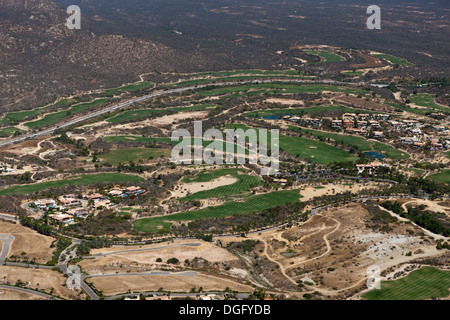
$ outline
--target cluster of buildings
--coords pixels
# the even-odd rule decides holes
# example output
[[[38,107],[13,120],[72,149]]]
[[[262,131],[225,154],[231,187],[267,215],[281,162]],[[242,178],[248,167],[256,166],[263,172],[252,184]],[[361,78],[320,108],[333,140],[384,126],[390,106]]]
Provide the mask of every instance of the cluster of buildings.
[[[92,192],[79,195],[65,195],[61,196],[56,199],[41,199],[32,203],[34,207],[43,211],[43,212],[50,211],[52,212],[47,216],[56,221],[67,224],[71,224],[75,222],[75,218],[85,218],[96,210],[100,210],[114,207],[117,205],[112,201],[114,197],[124,197],[141,195],[147,192],[140,187],[133,186],[125,188],[114,187],[102,194],[97,192]]]
[[[4,173],[2,172],[8,173],[15,172],[15,169],[11,166],[5,163],[1,162],[0,163],[0,173]]]
[[[388,164],[377,161],[375,161],[365,164],[357,164],[356,167],[358,171],[358,174],[362,174],[365,172],[370,175],[371,175],[376,172],[379,168],[384,167],[392,167]]]

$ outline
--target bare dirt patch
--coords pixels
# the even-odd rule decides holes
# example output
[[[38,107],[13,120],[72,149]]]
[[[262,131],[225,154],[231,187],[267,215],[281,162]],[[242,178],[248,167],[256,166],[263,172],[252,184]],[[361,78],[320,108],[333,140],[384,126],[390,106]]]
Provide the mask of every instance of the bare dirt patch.
[[[50,246],[55,239],[40,234],[35,231],[17,224],[6,222],[0,222],[0,234],[6,234],[14,236],[15,238],[11,245],[10,255],[22,256],[21,253],[25,252],[29,260],[35,258],[36,263],[44,264],[51,259],[53,250]]]
[[[194,287],[198,288],[202,286],[204,291],[222,291],[228,288],[241,292],[253,292],[253,287],[230,280],[224,277],[218,277],[199,273],[201,274],[194,276],[164,275],[141,275],[119,276],[92,278],[88,280],[94,284],[96,288],[103,291],[107,295],[123,293],[125,288],[129,289],[134,292],[156,291],[162,287],[165,291],[178,292],[189,292]]]
[[[14,286],[19,279],[23,284],[24,282],[26,288],[45,290],[46,293],[50,293],[52,289],[55,295],[65,298],[72,299],[76,299],[78,296],[78,292],[69,290],[65,285],[67,279],[61,272],[44,269],[38,269],[4,266],[0,266],[0,280],[1,280]]]

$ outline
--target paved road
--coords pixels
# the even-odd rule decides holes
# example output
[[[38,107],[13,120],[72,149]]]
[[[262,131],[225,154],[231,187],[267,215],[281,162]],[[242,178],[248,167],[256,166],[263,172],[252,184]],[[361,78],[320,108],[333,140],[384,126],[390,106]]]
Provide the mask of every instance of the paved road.
[[[355,83],[343,82],[328,80],[316,81],[318,80],[282,79],[276,80],[262,80],[242,81],[232,82],[210,83],[206,84],[159,91],[146,95],[128,100],[112,106],[88,114],[71,120],[62,124],[57,125],[41,131],[21,136],[0,142],[0,148],[9,145],[21,142],[25,140],[40,136],[51,134],[57,129],[66,128],[78,123],[97,117],[104,114],[128,107],[136,103],[142,102],[156,97],[189,91],[191,90],[204,88],[212,85],[215,86],[230,86],[249,83],[272,83],[277,82],[294,83],[317,84],[342,85],[365,85],[377,87],[381,87],[388,86],[383,84]]]
[[[11,247],[11,243],[13,242],[15,238],[13,236],[9,235],[0,235],[0,241],[4,242],[3,243],[2,250],[0,254],[0,265],[3,265],[9,253]]]
[[[0,214],[0,219],[3,219],[15,221],[19,218],[16,216],[10,215]]]
[[[4,285],[0,285],[0,288],[11,290],[18,291],[22,292],[39,296],[47,299],[54,300],[62,300],[59,298],[57,298],[47,294],[29,289],[16,287]]]

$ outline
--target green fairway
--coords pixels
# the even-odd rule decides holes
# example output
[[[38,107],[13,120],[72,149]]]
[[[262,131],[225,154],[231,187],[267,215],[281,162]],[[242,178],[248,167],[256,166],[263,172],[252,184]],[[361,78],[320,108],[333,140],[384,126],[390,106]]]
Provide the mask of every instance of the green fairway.
[[[307,129],[301,128],[301,131],[326,140],[332,142],[336,142],[342,145],[346,146],[350,146],[355,148],[361,151],[378,151],[384,155],[390,158],[395,159],[408,159],[409,155],[406,153],[396,149],[389,145],[378,142],[368,140],[362,137],[358,136],[342,134],[326,132],[311,129]]]
[[[163,109],[152,109],[130,110],[126,111],[122,113],[107,120],[108,122],[115,123],[121,123],[133,121],[139,121],[151,117],[156,114],[167,112],[199,111],[209,109],[217,106],[213,104],[205,104],[203,105],[198,105],[186,107],[171,107]]]
[[[292,75],[288,75],[281,73],[274,73],[270,74],[258,74],[243,76],[240,75],[224,77],[200,79],[189,80],[181,81],[168,86],[175,86],[180,87],[198,85],[210,83],[215,82],[240,81],[246,81],[254,79],[276,78],[285,79],[293,79],[291,78],[300,79],[314,79],[317,77],[311,76]]]
[[[374,289],[362,296],[364,298],[370,300],[419,300],[449,296],[450,280],[450,271],[442,271],[433,267],[422,267],[421,269],[411,272],[407,277],[392,281],[382,281],[380,290]]]
[[[0,128],[0,136],[9,136],[14,133],[18,131],[21,133],[25,132],[24,131],[19,129],[15,127],[6,127],[4,128]]]
[[[26,194],[49,189],[52,188],[80,185],[87,185],[101,183],[113,183],[136,182],[142,182],[145,180],[138,176],[125,174],[115,173],[102,173],[98,174],[88,175],[75,176],[67,178],[63,180],[52,181],[48,182],[25,185],[18,185],[10,187],[0,190],[0,196],[19,194]]]
[[[4,123],[18,123],[26,119],[24,118],[37,116],[39,113],[39,109],[34,109],[36,110],[24,111],[23,111],[8,113],[4,116],[1,122]]]
[[[276,108],[272,109],[260,110],[256,111],[252,111],[245,113],[246,116],[253,117],[279,117],[287,115],[293,115],[302,116],[307,114],[310,115],[314,115],[328,112],[341,113],[339,114],[350,113],[362,113],[373,114],[378,112],[375,112],[361,109],[357,109],[340,105],[319,105],[321,106],[307,107],[286,108],[280,109]]]
[[[73,103],[76,101],[73,99],[64,99],[58,102],[47,106],[48,107],[37,108],[33,110],[28,110],[8,113],[2,118],[1,123],[18,123],[25,120],[25,118],[29,117],[33,117],[37,116],[40,112],[41,110],[45,110],[47,108],[63,105],[68,105]]]
[[[222,169],[202,172],[193,177],[187,176],[181,180],[186,183],[199,182],[206,182],[228,175],[235,177],[237,181],[230,185],[223,186],[208,190],[198,192],[180,199],[181,201],[205,199],[217,198],[245,193],[248,192],[251,187],[255,187],[261,185],[261,179],[258,177],[245,174],[245,170],[232,168],[225,169]]]
[[[443,183],[450,183],[450,169],[443,169],[442,172],[428,176],[427,178],[429,178],[435,181]]]
[[[122,149],[112,150],[106,153],[97,156],[104,161],[112,165],[117,165],[121,163],[126,164],[131,161],[135,162],[137,164],[140,160],[145,161],[163,156],[169,156],[171,152],[167,149],[157,148],[126,148]]]
[[[355,161],[359,158],[352,155],[348,152],[339,148],[326,143],[301,137],[291,136],[286,136],[281,134],[279,135],[280,143],[280,150],[283,150],[291,155],[307,160],[314,163],[326,164],[330,164],[334,162]],[[250,129],[248,126],[242,125],[235,125],[229,124],[225,126],[228,129],[233,129],[240,128],[244,130]],[[268,140],[271,140],[270,134],[268,134]]]
[[[413,64],[409,62],[405,59],[398,57],[386,54],[373,54],[373,56],[384,59],[392,63],[393,64],[397,64],[400,66],[412,66]]]
[[[104,91],[105,94],[109,94],[121,92],[135,91],[152,87],[155,84],[152,82],[136,82],[138,83],[123,86],[121,87],[116,88],[108,89]]]
[[[166,229],[170,228],[171,221],[188,221],[206,218],[225,217],[242,213],[257,213],[269,208],[290,203],[294,203],[298,201],[300,197],[299,190],[290,190],[288,191],[279,191],[250,197],[242,202],[229,201],[222,205],[209,207],[195,211],[191,211],[159,217],[139,219],[133,222],[134,228],[137,230],[144,232],[156,232],[159,225]]]
[[[431,111],[443,111],[450,112],[450,108],[448,107],[443,106],[439,105],[434,101],[435,97],[434,95],[424,94],[416,94],[410,96],[409,99],[411,102],[419,106],[422,106],[431,109]],[[429,109],[428,112],[430,111]]]
[[[80,113],[88,109],[92,108],[97,107],[109,101],[111,99],[103,98],[105,99],[100,99],[87,103],[82,103],[72,106],[69,110],[52,113],[45,115],[42,119],[25,123],[30,129],[39,129],[47,126],[56,124],[62,121],[64,118],[69,117],[73,114]]]
[[[342,74],[352,76],[361,76],[365,73],[362,71],[344,71],[346,72],[342,72]]]
[[[211,96],[227,94],[233,94],[227,97],[236,97],[248,95],[277,94],[313,93],[320,93],[325,91],[360,94],[367,94],[367,91],[361,89],[349,88],[341,86],[327,85],[318,84],[308,85],[284,84],[248,84],[232,87],[226,87],[203,91],[199,93],[204,96]]]
[[[216,76],[214,77],[222,76],[226,76],[249,75],[291,75],[304,75],[304,71],[292,70],[257,70],[251,69],[249,70],[241,70],[225,71],[211,72],[207,72],[196,74],[199,76]]]
[[[333,52],[325,51],[316,50],[318,51],[306,50],[304,50],[303,52],[311,55],[315,55],[320,57],[321,59],[322,57],[322,62],[336,62],[345,61],[345,59],[337,54]]]

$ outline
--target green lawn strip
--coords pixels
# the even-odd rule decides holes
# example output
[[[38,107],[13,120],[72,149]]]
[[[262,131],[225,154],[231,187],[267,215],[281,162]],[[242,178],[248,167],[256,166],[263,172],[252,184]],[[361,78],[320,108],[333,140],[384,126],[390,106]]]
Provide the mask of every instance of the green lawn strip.
[[[397,64],[400,66],[410,66],[414,65],[406,60],[406,59],[390,55],[386,54],[373,54],[373,56],[380,58],[381,58],[390,62],[393,64]]]
[[[253,117],[265,117],[274,116],[295,115],[302,116],[307,114],[312,115],[321,113],[329,111],[338,111],[342,113],[360,113],[375,114],[379,112],[353,108],[340,105],[322,105],[320,106],[309,107],[295,108],[271,109],[252,111],[245,113],[246,116]]]
[[[251,187],[255,187],[261,185],[261,178],[244,174],[245,170],[231,168],[227,169],[221,169],[212,171],[202,172],[193,177],[184,177],[182,181],[186,183],[199,182],[207,182],[229,174],[239,180],[230,185],[222,186],[212,189],[198,192],[180,199],[178,200],[182,201],[217,198],[227,196],[235,195],[248,192]]]
[[[103,92],[106,94],[110,94],[120,92],[135,91],[152,87],[154,84],[154,82],[138,82],[136,83],[123,86],[116,88],[108,89]]]
[[[171,107],[163,109],[152,109],[130,110],[126,111],[120,114],[106,120],[107,121],[113,123],[120,123],[124,122],[137,121],[145,119],[157,114],[165,112],[172,112],[195,111],[199,111],[209,109],[217,106],[213,104],[203,104],[205,105],[200,105],[185,107]]]
[[[443,169],[442,172],[428,176],[427,178],[431,179],[438,182],[445,183],[450,183],[450,169]]]
[[[311,55],[315,55],[320,57],[324,59],[322,62],[336,62],[345,61],[345,59],[337,54],[332,52],[326,51],[320,51],[304,50],[303,52]]]
[[[409,155],[406,153],[396,149],[389,145],[379,142],[374,141],[370,141],[362,137],[357,136],[334,133],[318,131],[319,130],[307,129],[301,128],[301,131],[308,133],[320,138],[329,139],[333,140],[342,145],[353,147],[361,151],[378,151],[384,155],[390,158],[395,159],[408,159]]]
[[[287,84],[248,84],[232,87],[224,87],[200,92],[201,95],[206,96],[220,95],[233,93],[236,94],[247,92],[245,95],[253,95],[256,91],[259,95],[263,92],[269,94],[284,94],[307,93],[320,93],[326,91],[358,94],[366,94],[369,92],[364,90],[339,86],[318,84],[305,85]],[[255,91],[248,92],[250,90],[254,90]]]
[[[411,102],[419,106],[422,106],[433,110],[437,110],[450,112],[450,108],[448,107],[442,106],[437,104],[434,99],[435,97],[434,95],[424,94],[417,94],[409,96],[409,99]]]
[[[64,119],[64,118],[69,117],[73,114],[80,113],[90,108],[97,107],[105,103],[111,99],[104,98],[106,99],[100,99],[87,103],[83,103],[72,106],[69,110],[62,111],[45,115],[42,119],[25,123],[30,129],[37,129],[58,123]]]
[[[210,72],[206,72],[197,74],[197,76],[228,76],[245,75],[247,74],[256,75],[304,75],[304,71],[292,70],[235,70],[233,71],[228,71]]]
[[[420,300],[432,298],[445,297],[449,296],[450,280],[450,271],[442,271],[433,267],[423,267],[420,269],[412,272],[406,277],[401,279],[390,281],[382,281],[380,290],[374,289],[362,296],[364,298],[370,300]]]
[[[80,185],[87,185],[101,183],[111,183],[138,182],[142,182],[145,180],[140,177],[135,175],[131,175],[116,173],[102,173],[98,174],[88,175],[75,176],[60,180],[33,184],[12,186],[4,189],[0,190],[0,196],[19,194],[23,194],[32,193],[38,191],[46,190],[52,188]]]
[[[101,98],[103,99],[98,99],[91,102],[85,103],[79,103],[81,104],[74,105],[70,108],[70,112],[73,113],[79,113],[83,112],[88,109],[97,107],[111,100],[108,98]]]
[[[197,220],[205,218],[214,218],[225,217],[242,213],[257,213],[269,208],[299,201],[300,195],[298,190],[290,190],[288,191],[280,191],[259,195],[252,196],[248,198],[243,202],[229,201],[219,206],[215,206],[209,207],[195,211],[186,212],[159,217],[139,219],[133,222],[134,228],[137,230],[144,232],[155,232],[158,230],[158,226],[162,226],[167,230],[171,225],[170,221],[186,221]]]
[[[365,73],[362,71],[346,71],[341,73],[344,75],[355,76],[361,76]]]
[[[181,81],[173,84],[169,84],[169,86],[173,86],[180,87],[196,85],[205,84],[215,82],[238,81],[245,81],[254,79],[267,78],[274,78],[272,77],[280,78],[293,79],[291,78],[300,79],[314,79],[317,77],[311,76],[291,75],[287,75],[279,73],[279,74],[273,73],[275,74],[258,74],[247,76],[237,76],[221,77],[217,78],[197,79]]]
[[[329,164],[334,162],[355,161],[359,158],[352,155],[348,152],[339,148],[326,143],[301,137],[291,136],[286,136],[281,134],[279,135],[280,143],[280,150],[283,150],[291,155],[317,163],[324,164]],[[230,124],[225,127],[229,129],[239,128],[246,130],[250,128],[244,125],[232,125]],[[268,130],[268,137],[269,143],[271,138]],[[258,138],[259,140],[259,133]]]
[[[15,127],[6,127],[4,128],[0,128],[0,136],[9,136],[14,133],[18,131],[21,133],[22,133],[26,132]]]
[[[434,110],[426,109],[412,108],[400,105],[401,104],[391,103],[387,103],[390,105],[395,108],[408,112],[421,115],[425,115],[428,113],[432,112]]]
[[[98,155],[98,159],[99,158],[112,165],[117,165],[121,163],[126,164],[131,161],[138,163],[140,160],[145,161],[150,159],[157,158],[163,156],[169,156],[171,152],[167,149],[157,148],[124,148],[122,149],[110,150],[109,152],[102,154]]]

